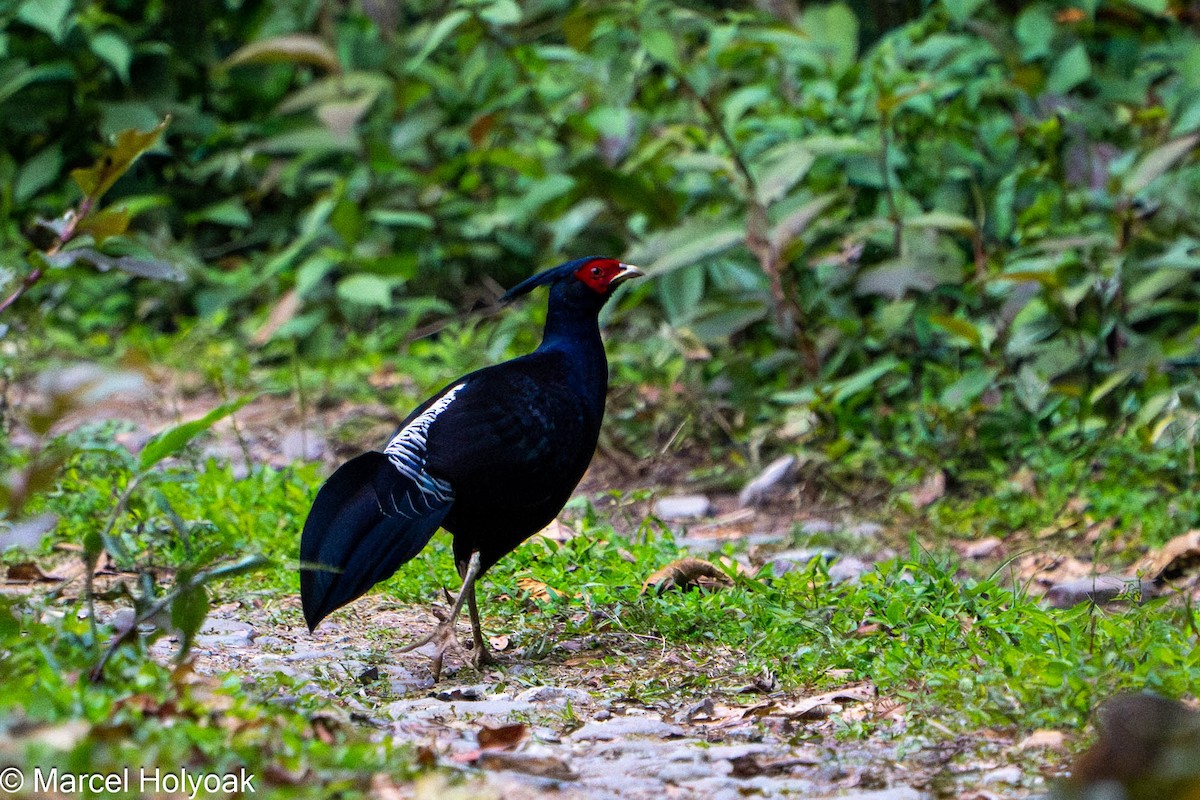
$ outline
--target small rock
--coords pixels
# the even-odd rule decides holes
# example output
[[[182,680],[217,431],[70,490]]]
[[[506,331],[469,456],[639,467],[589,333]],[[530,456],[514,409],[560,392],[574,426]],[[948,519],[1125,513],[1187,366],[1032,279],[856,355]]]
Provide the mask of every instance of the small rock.
[[[518,702],[524,702],[549,705],[557,709],[565,708],[568,704],[575,708],[593,706],[594,701],[591,695],[583,690],[571,688],[552,686],[540,686],[526,690],[515,697]]]
[[[883,530],[883,525],[873,522],[859,522],[849,526],[845,530],[846,533],[857,538],[873,538],[879,535]]]
[[[696,780],[712,776],[712,766],[706,763],[694,761],[676,761],[665,765],[657,771],[657,776],[660,780],[672,783],[677,783]]]
[[[982,559],[990,557],[997,554],[1003,544],[1002,540],[997,537],[991,536],[975,541],[962,543],[960,551],[963,557],[970,559]]]
[[[200,633],[213,634],[241,633],[253,639],[255,629],[249,624],[239,620],[210,616],[204,621],[199,630]]]
[[[1038,729],[1017,744],[1017,748],[1021,750],[1038,749],[1048,749],[1058,751],[1066,751],[1066,737],[1062,731],[1047,729]]]
[[[871,565],[856,557],[846,556],[829,565],[828,572],[831,581],[836,584],[845,582],[854,583],[864,574],[872,569]]]
[[[715,705],[711,697],[707,697],[702,700],[690,706],[683,711],[683,716],[684,720],[690,722],[697,717],[711,717],[715,711]]]
[[[887,789],[863,792],[854,794],[837,796],[837,800],[924,800],[925,795],[910,786],[895,786]]]
[[[313,430],[293,429],[284,435],[279,445],[281,454],[286,462],[299,461],[316,461],[322,457],[326,449],[324,439]]]
[[[678,495],[659,499],[654,503],[652,513],[662,521],[674,521],[701,518],[709,515],[711,511],[711,503],[705,495]]]
[[[776,459],[767,466],[761,473],[748,483],[744,487],[739,494],[739,506],[744,507],[761,504],[777,491],[779,486],[790,473],[796,462],[795,456],[788,455]]]
[[[806,568],[808,564],[814,560],[821,560],[829,563],[840,556],[836,551],[824,548],[800,548],[802,549],[788,550],[775,554],[765,565],[770,568],[772,576],[778,577],[790,572]]]
[[[570,736],[573,741],[584,741],[611,740],[631,736],[640,736],[666,738],[682,737],[685,731],[680,727],[656,719],[640,717],[624,717],[605,722],[590,722]]]
[[[679,545],[690,552],[702,554],[719,551],[729,543],[730,539],[725,537],[711,536],[686,536],[676,539]],[[738,543],[748,547],[770,544],[777,544],[791,537],[782,534],[772,533],[754,533],[737,537]]]
[[[199,634],[194,637],[194,646],[203,649],[220,649],[232,647],[247,647],[253,644],[253,638],[245,632],[224,634]]]
[[[1129,594],[1139,601],[1151,594],[1153,587],[1151,583],[1114,575],[1105,574],[1059,583],[1047,590],[1045,600],[1050,607],[1064,609],[1086,602],[1101,604],[1113,601],[1123,594]]]
[[[829,520],[819,519],[811,519],[803,522],[800,527],[801,533],[807,535],[811,535],[825,533],[831,533],[839,527]]]
[[[988,771],[981,776],[981,784],[1005,783],[1007,784],[1016,785],[1020,783],[1022,778],[1022,771],[1017,765],[1010,765]]]

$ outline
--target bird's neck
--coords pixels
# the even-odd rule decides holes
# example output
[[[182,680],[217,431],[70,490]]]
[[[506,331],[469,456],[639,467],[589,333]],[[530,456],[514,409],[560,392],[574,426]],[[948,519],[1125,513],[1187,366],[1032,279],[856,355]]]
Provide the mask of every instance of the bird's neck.
[[[538,352],[559,352],[565,355],[569,382],[582,392],[598,413],[602,414],[608,379],[606,357],[599,329],[598,315],[595,310],[575,308],[552,303],[548,309],[542,344],[538,348]]]

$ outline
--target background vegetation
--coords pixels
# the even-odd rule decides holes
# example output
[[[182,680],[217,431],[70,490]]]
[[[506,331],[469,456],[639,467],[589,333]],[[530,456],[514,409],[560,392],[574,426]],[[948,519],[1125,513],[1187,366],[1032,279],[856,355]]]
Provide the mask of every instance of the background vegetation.
[[[681,460],[692,483],[726,487],[770,454],[799,452],[841,480],[904,487],[944,469],[952,495],[922,519],[936,529],[999,534],[1055,515],[1076,492],[1119,517],[1126,547],[1153,545],[1200,522],[1194,491],[1200,333],[1200,166],[1200,39],[1193,7],[1164,0],[1008,3],[944,0],[907,8],[898,21],[875,15],[879,4],[706,4],[667,0],[417,2],[13,0],[0,3],[0,269],[5,380],[19,384],[53,361],[84,359],[197,370],[223,393],[292,392],[304,403],[346,398],[404,407],[452,375],[528,348],[537,340],[538,303],[493,318],[498,291],[536,270],[589,253],[617,255],[648,270],[608,318],[614,377],[608,453]],[[1195,665],[1187,652],[1191,614],[1157,622],[1155,647],[1127,641],[1122,626],[1050,619],[1030,604],[1020,631],[985,589],[950,589],[945,566],[922,564],[916,586],[883,575],[845,597],[847,621],[871,609],[890,625],[928,589],[940,604],[925,635],[953,655],[966,635],[1006,641],[1013,655],[990,677],[1040,675],[999,706],[961,661],[915,664],[901,647],[883,672],[898,687],[918,669],[980,720],[1081,721],[1103,683],[1185,692]],[[248,485],[199,465],[172,478],[157,461],[180,452],[203,426],[183,431],[140,462],[97,438],[7,448],[3,465],[36,491],[9,491],[11,514],[53,510],[66,521],[54,536],[142,567],[149,551],[184,569],[170,590],[144,585],[138,613],[170,608],[185,631],[203,619],[211,571],[235,541],[212,508],[179,513],[178,485],[286,496],[279,519],[301,514],[315,476],[253,474]],[[80,637],[72,654],[22,649],[34,677],[95,666],[102,637],[67,618],[54,631]],[[227,530],[205,549],[157,550],[145,521],[172,516],[200,531]],[[794,683],[814,680],[831,666],[829,650],[768,636]],[[787,585],[742,598],[765,623],[796,598]],[[120,655],[111,670],[163,692],[175,678]],[[695,598],[648,616],[647,623],[681,638]],[[1057,483],[1034,498],[1005,481],[1025,462]],[[7,606],[0,615],[2,647],[42,636]],[[249,546],[286,571],[288,526]],[[48,693],[40,715],[75,714],[89,701]],[[835,665],[870,673],[867,654],[843,647]],[[87,537],[97,513],[113,515],[104,539]],[[118,497],[89,476],[89,467],[124,488]],[[368,380],[400,362],[403,381]],[[956,635],[963,614],[992,621]],[[104,172],[104,155],[125,152],[119,171]],[[160,130],[112,147],[118,133]],[[1130,647],[1146,658],[1115,666]]]

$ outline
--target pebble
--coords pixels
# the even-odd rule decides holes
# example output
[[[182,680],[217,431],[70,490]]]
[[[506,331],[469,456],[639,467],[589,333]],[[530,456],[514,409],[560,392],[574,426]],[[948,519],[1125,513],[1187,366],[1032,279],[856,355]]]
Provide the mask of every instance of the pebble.
[[[705,495],[677,495],[662,498],[654,502],[652,513],[662,521],[674,521],[701,518],[709,515],[712,508],[711,503]]]
[[[991,770],[981,776],[981,784],[1006,783],[1006,784],[1017,785],[1022,781],[1023,774],[1020,768],[1015,765],[1011,765]]]
[[[829,566],[828,571],[830,579],[833,583],[856,583],[861,576],[871,570],[873,566],[858,558],[850,556],[844,556]]]
[[[561,709],[569,705],[576,708],[595,706],[595,701],[589,693],[583,690],[565,687],[549,686],[539,686],[523,691],[515,697],[517,701],[544,705],[554,709]]]
[[[781,484],[791,472],[796,462],[795,456],[787,455],[773,461],[752,480],[746,484],[739,494],[739,506],[746,507],[761,504],[779,490]]]
[[[847,527],[845,532],[855,537],[866,539],[878,536],[884,529],[882,525],[874,522],[859,522]]]
[[[838,558],[839,554],[834,550],[823,548],[802,548],[776,553],[766,565],[770,568],[772,576],[778,577],[788,573],[806,568],[814,559],[830,562]]]
[[[1093,602],[1101,604],[1113,601],[1123,594],[1132,594],[1139,600],[1149,595],[1153,586],[1151,582],[1122,577],[1117,575],[1098,575],[1060,583],[1053,586],[1045,592],[1045,601],[1050,607],[1064,609],[1086,602]]]
[[[811,519],[803,522],[800,526],[801,533],[808,535],[831,533],[837,530],[838,526],[834,523],[828,520],[820,519]]]
[[[293,429],[284,435],[279,444],[281,454],[286,462],[302,460],[307,461],[315,461],[321,459],[326,450],[324,439],[320,434],[313,430]]]
[[[570,738],[575,741],[600,740],[611,740],[629,736],[646,736],[664,738],[684,736],[684,731],[681,727],[658,720],[645,717],[620,717],[604,722],[590,722],[572,734]]]
[[[914,788],[907,786],[897,786],[886,789],[836,796],[836,800],[925,800],[926,796]],[[835,800],[831,796],[828,800]]]

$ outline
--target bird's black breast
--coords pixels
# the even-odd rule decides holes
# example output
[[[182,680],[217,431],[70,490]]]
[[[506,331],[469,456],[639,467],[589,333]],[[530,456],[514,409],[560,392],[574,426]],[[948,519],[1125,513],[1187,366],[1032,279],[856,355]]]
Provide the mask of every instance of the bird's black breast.
[[[480,550],[485,569],[556,517],[585,472],[595,451],[603,412],[604,387],[581,387],[575,384],[562,356],[542,353],[467,375],[453,399],[428,427],[426,469],[432,475],[451,484],[456,500],[442,525],[455,536],[456,554]]]

